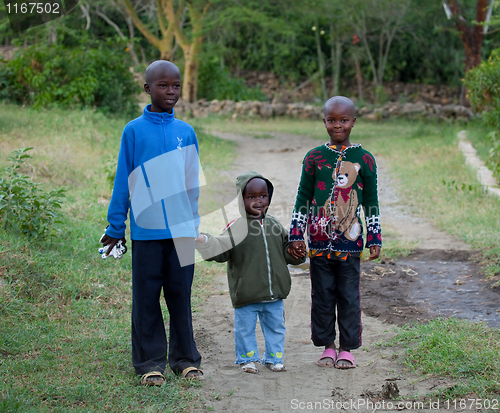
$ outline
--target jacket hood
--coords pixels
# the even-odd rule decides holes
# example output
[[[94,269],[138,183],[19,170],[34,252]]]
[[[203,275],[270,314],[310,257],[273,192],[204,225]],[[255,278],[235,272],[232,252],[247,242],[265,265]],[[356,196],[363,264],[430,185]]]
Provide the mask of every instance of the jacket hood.
[[[242,216],[247,216],[243,201],[243,193],[245,188],[250,180],[257,178],[263,179],[266,183],[268,188],[269,198],[269,206],[270,206],[274,189],[274,187],[270,181],[261,175],[254,171],[249,171],[238,176],[236,180],[236,191],[238,195],[238,199],[239,211]]]

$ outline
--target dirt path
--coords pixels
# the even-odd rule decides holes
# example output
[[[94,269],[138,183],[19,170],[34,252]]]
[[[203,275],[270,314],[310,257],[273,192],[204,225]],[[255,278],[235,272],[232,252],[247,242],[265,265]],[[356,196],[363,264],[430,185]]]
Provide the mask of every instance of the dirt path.
[[[397,234],[402,228],[408,238],[418,240],[420,251],[402,261],[378,264],[362,263],[363,347],[353,352],[359,367],[351,370],[321,369],[314,364],[323,349],[314,347],[310,339],[310,284],[307,269],[294,269],[292,276],[292,292],[285,302],[287,335],[285,345],[285,361],[288,371],[284,373],[273,373],[261,366],[258,376],[241,372],[234,363],[233,315],[225,277],[221,277],[213,287],[214,295],[210,296],[201,311],[194,315],[195,338],[203,357],[203,366],[206,379],[200,390],[205,406],[196,411],[208,410],[232,412],[293,412],[312,411],[379,412],[396,410],[396,403],[387,399],[388,393],[395,383],[401,396],[423,395],[436,389],[454,385],[449,381],[434,379],[421,380],[407,373],[391,356],[399,349],[372,346],[391,337],[390,329],[394,324],[418,318],[425,319],[434,316],[432,299],[427,290],[418,292],[419,274],[435,272],[441,285],[446,274],[457,281],[457,269],[463,271],[464,284],[453,285],[449,278],[447,282],[463,297],[463,286],[471,282],[466,276],[477,272],[466,245],[437,230],[399,205],[397,195],[389,184],[385,163],[378,158],[379,167],[382,228],[388,227]],[[232,182],[242,171],[255,170],[271,180],[276,188],[270,212],[288,227],[300,173],[301,162],[306,151],[318,145],[318,141],[309,138],[276,133],[272,139],[261,139],[228,133],[216,133],[220,137],[238,142],[240,155],[226,177]],[[424,407],[403,404],[405,411],[434,412],[425,401]],[[258,330],[259,348],[263,350],[263,338]],[[437,308],[444,308],[442,303],[454,298],[443,297]],[[493,318],[499,315],[492,309]],[[439,411],[455,411],[443,409],[441,404]],[[424,401],[418,396],[415,400]]]

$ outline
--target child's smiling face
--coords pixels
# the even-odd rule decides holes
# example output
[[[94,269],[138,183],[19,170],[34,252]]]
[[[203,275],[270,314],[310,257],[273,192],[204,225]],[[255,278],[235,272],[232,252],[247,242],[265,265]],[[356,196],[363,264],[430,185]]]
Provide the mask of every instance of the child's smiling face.
[[[258,219],[262,219],[266,212],[269,205],[269,196],[268,187],[266,181],[260,178],[252,178],[247,184],[244,191],[243,195],[243,199],[246,212],[253,218]]]
[[[354,113],[353,107],[338,99],[337,101],[327,102],[324,109],[324,116],[323,120],[330,138],[330,145],[350,146],[350,141],[349,139],[352,128],[356,120]]]
[[[144,87],[145,91],[151,96],[151,112],[164,112],[171,113],[172,109],[180,98],[181,86],[181,78],[179,70],[175,65],[164,62],[166,64],[159,64],[154,68],[153,72]]]

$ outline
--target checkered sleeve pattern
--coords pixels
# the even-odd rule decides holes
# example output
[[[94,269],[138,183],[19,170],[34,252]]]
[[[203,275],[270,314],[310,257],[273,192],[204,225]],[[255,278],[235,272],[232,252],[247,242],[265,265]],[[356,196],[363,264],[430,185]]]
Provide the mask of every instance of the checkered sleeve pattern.
[[[366,248],[376,245],[382,246],[381,226],[380,221],[380,217],[378,214],[377,216],[373,215],[373,216],[366,217],[365,221],[367,230],[367,237]]]
[[[292,215],[290,230],[289,235],[289,242],[298,241],[304,241],[304,234],[306,230],[307,222],[307,215],[300,212],[293,212]]]

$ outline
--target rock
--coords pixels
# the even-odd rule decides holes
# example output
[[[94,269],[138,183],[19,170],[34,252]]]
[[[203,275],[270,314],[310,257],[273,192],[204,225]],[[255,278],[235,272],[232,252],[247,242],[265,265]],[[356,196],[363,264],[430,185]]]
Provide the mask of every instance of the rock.
[[[273,114],[274,112],[275,116],[282,116],[286,114],[287,109],[287,105],[285,103],[279,102],[277,102],[272,104],[273,110]]]
[[[273,110],[273,106],[270,104],[262,101],[259,112],[261,116],[265,118],[269,118],[273,116],[274,111]]]

